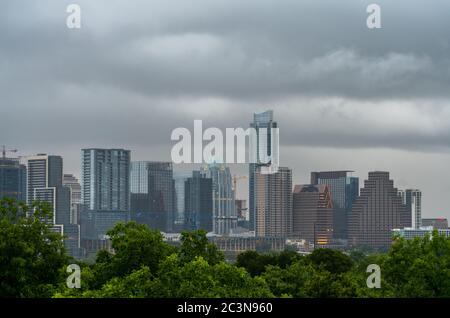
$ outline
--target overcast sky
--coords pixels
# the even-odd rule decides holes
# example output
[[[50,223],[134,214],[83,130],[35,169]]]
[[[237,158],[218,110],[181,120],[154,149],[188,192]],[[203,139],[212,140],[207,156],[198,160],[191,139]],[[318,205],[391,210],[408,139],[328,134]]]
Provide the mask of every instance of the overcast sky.
[[[5,0],[0,3],[0,143],[20,149],[20,156],[44,152],[64,156],[65,172],[80,175],[80,149],[84,147],[122,147],[132,150],[132,160],[170,160],[171,132],[176,127],[193,128],[193,119],[202,119],[205,127],[247,127],[254,112],[272,109],[280,128],[281,164],[293,168],[295,184],[308,183],[310,171],[352,169],[362,184],[369,170],[389,170],[397,188],[420,188],[423,193],[423,213],[425,217],[450,216],[448,198],[450,186],[450,1],[408,0],[385,1],[345,0],[238,0],[66,1]],[[381,6],[382,29],[370,30],[366,27],[366,6],[374,2]],[[81,29],[68,29],[66,8],[71,2],[81,5]],[[246,166],[232,166],[235,174],[245,173]]]

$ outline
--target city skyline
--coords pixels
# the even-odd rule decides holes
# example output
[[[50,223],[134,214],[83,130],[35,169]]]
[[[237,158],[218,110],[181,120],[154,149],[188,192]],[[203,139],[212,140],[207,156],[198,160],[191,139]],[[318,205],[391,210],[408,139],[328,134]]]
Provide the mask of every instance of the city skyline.
[[[48,0],[35,3],[18,0],[5,3],[0,13],[1,60],[7,63],[0,73],[0,94],[3,104],[0,129],[1,143],[19,149],[22,156],[41,152],[64,156],[66,171],[80,178],[79,149],[93,147],[131,149],[134,160],[170,160],[170,132],[177,127],[191,127],[195,118],[212,127],[247,127],[254,112],[273,109],[280,128],[280,165],[292,167],[294,184],[308,183],[310,171],[353,170],[361,180],[371,171],[389,171],[400,189],[418,188],[423,192],[422,212],[424,217],[450,217],[450,210],[443,200],[450,189],[450,170],[445,168],[450,160],[450,80],[448,55],[449,1],[440,1],[438,6],[410,5],[410,1],[378,1],[383,13],[383,28],[375,30],[367,29],[366,22],[368,1],[345,3],[333,1],[251,0],[244,2],[219,0],[214,2],[202,0],[195,6],[176,0],[169,6],[163,1],[136,1],[132,7],[125,1],[79,1],[83,20],[81,29],[71,30],[66,27],[66,4]],[[234,174],[245,175],[246,167],[230,166]]]

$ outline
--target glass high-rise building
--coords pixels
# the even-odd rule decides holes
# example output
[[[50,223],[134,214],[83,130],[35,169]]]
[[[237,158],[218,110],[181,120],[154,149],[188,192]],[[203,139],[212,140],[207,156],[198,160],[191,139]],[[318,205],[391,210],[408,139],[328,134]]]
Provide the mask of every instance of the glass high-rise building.
[[[143,194],[148,194],[148,180],[149,176],[148,169],[148,161],[131,161],[130,182],[130,192],[136,194],[140,193]]]
[[[166,232],[173,232],[177,215],[176,211],[175,186],[173,172],[173,167],[171,162],[136,161],[131,163],[131,179],[130,183],[131,199],[131,212],[136,221],[146,224],[153,228]]]
[[[263,174],[258,171],[256,172],[254,182],[255,194],[254,198],[255,202],[255,235],[258,237],[288,237],[292,232],[292,170],[285,167],[279,167],[278,172],[271,174]]]
[[[422,199],[422,194],[420,190],[416,189],[408,189],[404,190],[399,190],[399,194],[402,198],[403,203],[406,207],[407,211],[410,215],[411,219],[411,225],[413,229],[419,229],[422,225],[421,205]]]
[[[150,199],[150,213],[155,216],[159,217],[161,221],[157,223],[156,227],[166,232],[174,232],[174,227],[176,215],[175,210],[175,189],[173,175],[173,166],[171,162],[148,162],[148,175],[149,179],[148,188]]]
[[[86,228],[92,230],[83,232],[84,238],[95,239],[102,238],[117,222],[129,220],[130,200],[130,151],[122,149],[108,149],[91,148],[87,149],[82,149],[81,168],[82,201],[85,209],[81,218]]]
[[[89,210],[96,211],[104,211],[129,212],[130,166],[130,151],[122,149],[93,149],[82,149],[82,199],[83,203]]]
[[[219,235],[229,235],[237,226],[237,216],[235,204],[235,196],[232,184],[232,178],[230,169],[223,164],[211,164],[203,167],[202,173],[208,178],[212,179],[213,212],[213,233]]]
[[[311,184],[316,185],[324,184],[329,186],[329,189],[333,203],[333,237],[339,239],[347,239],[347,230],[348,216],[355,200],[359,193],[359,178],[349,175],[354,171],[326,171],[322,172],[311,172]]]
[[[255,228],[255,175],[259,168],[269,165],[265,162],[260,160],[260,154],[263,153],[269,155],[267,156],[275,155],[274,151],[278,151],[278,144],[272,144],[272,128],[278,128],[277,122],[274,121],[273,116],[273,111],[269,110],[261,113],[254,113],[253,120],[250,124],[250,128],[254,128],[256,132],[256,145],[251,144],[249,148],[253,152],[256,159],[255,162],[251,162],[249,165],[249,229],[253,231]],[[259,130],[262,128],[266,129],[266,134],[261,134]],[[260,138],[266,138],[266,142],[260,142]],[[259,149],[261,144],[265,149]],[[252,143],[252,138],[250,140]]]
[[[209,232],[213,231],[213,207],[213,184],[212,179],[207,177],[199,171],[194,171],[191,178],[190,176],[185,182],[185,220],[187,229],[192,230],[196,230],[201,229]]]
[[[6,158],[0,158],[0,198],[6,197],[15,199],[19,201],[26,201],[26,165],[20,164],[18,159]]]
[[[192,171],[177,171],[173,173],[174,180],[175,196],[175,224],[177,228],[183,227],[185,223],[186,211],[185,198],[186,200],[186,181],[194,176]]]
[[[63,186],[70,188],[71,204],[71,211],[70,222],[73,224],[79,224],[80,218],[80,214],[82,209],[81,190],[81,185],[78,180],[74,175],[70,174],[64,174],[63,179]]]

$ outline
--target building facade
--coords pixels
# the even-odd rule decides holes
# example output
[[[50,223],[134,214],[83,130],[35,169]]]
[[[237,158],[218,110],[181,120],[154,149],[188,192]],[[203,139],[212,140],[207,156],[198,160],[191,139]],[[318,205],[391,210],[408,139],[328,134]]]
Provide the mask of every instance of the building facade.
[[[204,177],[212,179],[213,214],[213,233],[219,235],[229,235],[237,226],[237,217],[235,205],[235,196],[232,183],[232,176],[229,168],[222,164],[211,164],[202,168],[202,173]]]
[[[364,187],[360,190],[360,194],[355,201],[349,219],[349,244],[352,246],[365,246],[379,250],[385,250],[390,246],[392,239],[392,230],[398,228],[411,227],[411,220],[410,216],[402,202],[402,198],[398,195],[398,191],[394,186],[393,180],[389,180],[389,172],[375,171],[377,172],[369,172],[369,177],[364,183]]]
[[[448,220],[445,218],[425,218],[423,219],[422,220],[422,226],[427,227],[431,226],[432,227],[435,229],[448,229],[449,227]]]
[[[61,156],[38,154],[39,155],[26,157],[27,169],[27,199],[29,206],[35,201],[46,202],[50,204],[52,212],[52,218],[45,221],[53,225],[52,229],[66,237],[64,243],[69,255],[76,257],[80,257],[80,229],[79,225],[71,224],[71,192],[69,187],[63,186],[63,160]]]
[[[399,190],[399,195],[401,196],[403,204],[405,205],[408,213],[409,213],[411,220],[411,227],[415,229],[419,229],[422,225],[421,205],[422,199],[422,194],[420,190],[414,189],[409,189],[405,190]]]
[[[104,211],[129,212],[130,166],[130,151],[122,149],[105,149],[91,148],[89,149],[82,149],[82,200],[84,205],[91,211]]]
[[[186,181],[194,176],[192,171],[174,171],[174,178],[175,198],[174,196],[175,202],[175,227],[178,233],[180,228],[182,229],[186,223],[186,207],[185,202],[186,198],[185,193],[186,195]]]
[[[312,243],[315,247],[329,245],[333,237],[333,203],[330,192],[330,187],[324,183],[319,185],[296,185],[293,192],[292,237],[305,240]]]
[[[150,199],[150,208],[151,218],[158,219],[155,226],[165,232],[174,232],[174,227],[176,215],[175,210],[175,189],[173,175],[173,166],[171,162],[148,162],[149,180],[148,186]]]
[[[112,228],[117,222],[125,222],[129,220],[130,202],[130,151],[122,149],[111,149],[90,148],[86,149],[82,149],[81,168],[82,202],[84,207],[84,211],[81,216],[83,239],[96,239],[103,238],[108,230]]]
[[[273,111],[269,110],[261,113],[254,113],[253,120],[249,127],[256,130],[256,140],[254,140],[256,144],[252,144],[252,137],[250,140],[250,151],[254,152],[257,159],[255,162],[249,164],[249,204],[248,208],[249,216],[249,228],[251,231],[255,231],[256,219],[256,201],[255,193],[256,189],[255,182],[255,177],[260,168],[269,165],[266,163],[261,161],[259,156],[261,153],[269,155],[269,156],[274,155],[274,151],[278,151],[278,144],[273,144],[272,128],[278,128],[278,124],[273,117]],[[264,136],[260,133],[260,129],[265,129],[268,133]],[[266,143],[260,143],[260,139],[266,137]],[[260,149],[260,145],[264,145],[264,149]]]
[[[258,237],[288,237],[292,232],[292,170],[285,167],[280,167],[277,173],[271,174],[263,174],[257,171],[254,178],[255,196],[255,235]]]
[[[349,175],[352,171],[326,171],[322,172],[311,172],[311,184],[314,185],[322,185],[320,184],[328,185],[333,204],[333,234],[335,239],[347,239],[347,232],[348,216],[351,211],[352,206],[359,193],[359,180],[357,177],[353,177]]]
[[[185,181],[185,222],[187,230],[197,230],[201,229],[209,232],[213,232],[213,180],[207,177],[199,171],[194,171],[192,176]]]
[[[63,174],[63,186],[70,189],[71,204],[71,208],[70,223],[73,224],[80,224],[80,215],[82,210],[81,189],[81,185],[78,180],[74,175],[70,174]]]
[[[20,164],[19,159],[7,158],[0,158],[0,198],[6,197],[18,200],[19,201],[26,201],[26,165]]]

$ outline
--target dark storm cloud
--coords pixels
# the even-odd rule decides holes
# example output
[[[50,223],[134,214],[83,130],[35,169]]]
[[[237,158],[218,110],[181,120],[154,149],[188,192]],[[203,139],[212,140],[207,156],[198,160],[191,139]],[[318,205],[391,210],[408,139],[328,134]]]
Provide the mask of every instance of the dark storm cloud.
[[[1,132],[4,139],[23,143],[50,142],[55,145],[88,143],[146,146],[168,144],[171,129],[180,126],[190,126],[195,118],[204,119],[208,125],[223,127],[247,126],[253,111],[273,108],[283,130],[283,142],[289,145],[323,146],[348,148],[381,147],[439,151],[449,146],[450,72],[449,1],[441,1],[378,1],[382,8],[382,30],[366,29],[366,7],[370,1],[302,1],[236,0],[213,1],[199,0],[194,2],[176,1],[78,1],[82,9],[82,30],[68,30],[65,25],[67,1],[5,1],[0,12],[0,91],[3,106]]]

